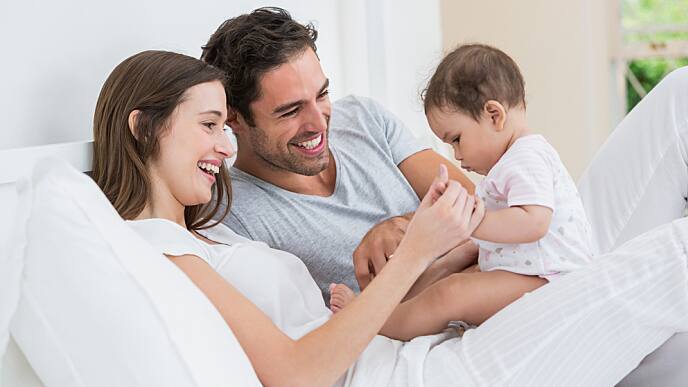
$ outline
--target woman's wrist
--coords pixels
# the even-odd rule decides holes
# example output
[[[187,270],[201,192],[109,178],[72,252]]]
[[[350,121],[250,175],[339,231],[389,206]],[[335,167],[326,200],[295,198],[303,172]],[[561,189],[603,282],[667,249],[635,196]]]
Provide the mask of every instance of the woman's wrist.
[[[417,272],[418,276],[425,271],[430,264],[434,261],[436,257],[431,256],[427,250],[416,249],[403,241],[395,251],[393,260],[399,262],[408,270],[415,272]]]

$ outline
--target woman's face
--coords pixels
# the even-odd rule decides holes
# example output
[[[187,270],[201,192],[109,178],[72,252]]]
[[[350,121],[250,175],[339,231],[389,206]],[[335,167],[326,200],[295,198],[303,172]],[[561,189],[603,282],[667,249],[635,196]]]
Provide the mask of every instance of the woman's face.
[[[193,86],[186,91],[182,100],[170,117],[167,124],[159,140],[159,150],[157,155],[149,160],[148,167],[151,178],[151,185],[153,197],[153,206],[166,204],[154,202],[173,200],[185,207],[209,202],[213,196],[211,190],[222,162],[233,154],[232,146],[224,129],[227,114],[225,92],[222,84],[218,80]]]

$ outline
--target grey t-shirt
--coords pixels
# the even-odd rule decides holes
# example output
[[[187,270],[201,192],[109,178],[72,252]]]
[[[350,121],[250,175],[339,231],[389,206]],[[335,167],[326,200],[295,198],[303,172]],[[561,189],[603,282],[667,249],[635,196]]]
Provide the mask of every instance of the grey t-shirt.
[[[358,287],[354,274],[352,254],[364,235],[376,224],[391,217],[415,211],[420,200],[397,166],[409,156],[424,149],[405,126],[380,105],[367,98],[349,96],[333,103],[329,131],[329,145],[336,163],[336,183],[334,193],[328,197],[299,194],[282,189],[235,168],[230,169],[233,192],[231,211],[224,223],[239,234],[251,239],[265,242],[272,247],[289,252],[301,258],[327,298],[329,283],[343,283],[357,291]]]

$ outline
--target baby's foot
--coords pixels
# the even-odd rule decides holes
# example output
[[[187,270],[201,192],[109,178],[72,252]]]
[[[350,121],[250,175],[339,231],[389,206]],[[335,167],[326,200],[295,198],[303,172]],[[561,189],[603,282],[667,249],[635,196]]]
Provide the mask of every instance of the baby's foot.
[[[344,284],[336,284],[332,283],[329,288],[330,292],[330,308],[333,313],[336,313],[342,309],[352,301],[355,297],[354,292]]]

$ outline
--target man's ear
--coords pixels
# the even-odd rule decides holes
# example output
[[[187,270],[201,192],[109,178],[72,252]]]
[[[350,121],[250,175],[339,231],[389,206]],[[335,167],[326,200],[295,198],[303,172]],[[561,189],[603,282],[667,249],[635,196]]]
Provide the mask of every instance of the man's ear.
[[[136,126],[138,121],[138,117],[140,113],[140,110],[136,109],[131,111],[128,117],[128,125],[130,130],[132,134],[135,139],[139,140],[139,138]]]
[[[484,114],[488,117],[490,121],[497,131],[501,131],[504,127],[506,120],[506,110],[503,105],[499,102],[494,100],[488,100],[485,104],[483,110]]]
[[[232,130],[235,134],[239,134],[248,129],[248,126],[245,120],[239,112],[235,109],[228,106],[228,113],[226,123]]]

